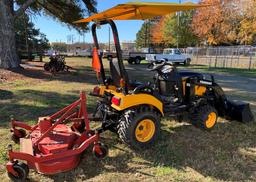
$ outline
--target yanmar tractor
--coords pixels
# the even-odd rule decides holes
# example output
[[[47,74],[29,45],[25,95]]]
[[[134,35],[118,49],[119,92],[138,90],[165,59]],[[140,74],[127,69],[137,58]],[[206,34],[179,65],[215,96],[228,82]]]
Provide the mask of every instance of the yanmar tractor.
[[[103,20],[92,25],[92,33],[95,46],[93,57],[93,66],[96,71],[98,70],[98,76],[102,81],[102,85],[94,88],[92,95],[100,97],[97,108],[94,114],[95,118],[103,122],[103,128],[108,129],[118,134],[121,140],[132,147],[139,148],[150,147],[160,134],[160,121],[161,117],[171,117],[180,120],[187,116],[192,124],[197,127],[206,130],[210,130],[216,125],[218,116],[224,117],[228,119],[237,120],[244,122],[248,122],[254,120],[248,103],[228,101],[222,89],[215,81],[213,75],[184,71],[178,71],[176,67],[164,60],[151,63],[148,70],[156,72],[151,82],[147,83],[134,82],[130,80],[124,66],[121,51],[117,30],[115,24],[112,20]],[[96,34],[96,26],[109,24],[113,31],[114,41],[117,54],[117,59],[109,59],[110,75],[106,76],[106,74],[101,57],[97,53],[99,49],[98,40]]]
[[[146,19],[179,11],[191,9],[202,6],[194,4],[154,3],[130,2],[132,3],[122,4],[98,14],[93,15],[76,23],[88,22],[92,21],[96,22],[92,25],[92,32],[94,43],[92,67],[97,72],[97,77],[101,84],[93,89],[92,95],[99,98],[96,110],[92,117],[88,116],[86,108],[86,95],[82,91],[79,99],[73,103],[59,111],[49,116],[40,117],[37,124],[30,126],[22,122],[13,119],[11,122],[11,130],[13,133],[13,140],[20,143],[20,151],[13,151],[11,144],[8,148],[8,153],[9,161],[6,166],[9,177],[15,181],[22,181],[26,180],[30,168],[44,174],[54,174],[75,168],[78,164],[81,158],[82,153],[91,146],[96,159],[106,157],[107,149],[100,141],[100,134],[106,130],[110,130],[118,134],[122,141],[135,148],[142,148],[151,146],[160,134],[160,119],[163,117],[174,117],[180,120],[185,116],[188,116],[191,123],[197,127],[207,130],[211,130],[216,125],[218,116],[225,117],[229,119],[247,122],[254,120],[248,103],[236,103],[228,100],[220,86],[215,81],[213,76],[199,73],[178,71],[175,66],[165,61],[155,62],[149,65],[149,70],[155,72],[152,82],[144,83],[131,81],[125,69],[123,62],[118,34],[116,26],[113,20],[142,19]],[[103,64],[102,55],[99,55],[100,49],[96,33],[96,27],[107,24],[112,28],[117,58],[108,60],[110,71],[108,75]],[[103,124],[98,128],[92,129],[90,126],[90,120],[99,120]],[[18,160],[27,161],[23,163]]]

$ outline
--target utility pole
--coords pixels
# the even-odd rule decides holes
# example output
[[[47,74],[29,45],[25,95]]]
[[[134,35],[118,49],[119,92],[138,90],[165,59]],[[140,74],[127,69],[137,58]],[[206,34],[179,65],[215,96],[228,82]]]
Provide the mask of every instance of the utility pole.
[[[178,12],[177,21],[178,28],[177,35],[177,48],[179,48],[179,34],[180,20],[180,12]],[[181,4],[181,0],[179,0],[179,4]]]
[[[69,35],[66,36],[67,40],[66,42],[68,45],[69,41]]]
[[[148,20],[145,20],[145,34],[144,47],[147,47],[148,38],[147,40],[148,36],[147,38],[148,34]]]
[[[111,40],[111,36],[110,38],[111,35],[110,30],[110,26],[108,30],[109,31],[109,35],[108,48],[110,53],[111,44],[110,42]]]
[[[149,19],[148,22],[149,25],[148,30],[148,47],[150,50],[151,46],[151,20],[153,19]]]
[[[74,35],[72,33],[71,38],[71,42],[73,45],[74,41]]]

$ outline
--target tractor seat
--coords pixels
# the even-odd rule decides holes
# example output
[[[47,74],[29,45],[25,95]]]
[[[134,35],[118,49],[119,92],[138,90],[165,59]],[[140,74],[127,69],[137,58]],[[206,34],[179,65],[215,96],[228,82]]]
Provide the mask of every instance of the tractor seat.
[[[113,85],[118,86],[116,87],[120,87],[120,80],[122,77],[123,74],[123,79],[127,82],[128,79],[129,81],[128,75],[125,69],[124,68],[121,74],[121,70],[117,59],[111,59],[109,62],[110,66],[111,80]]]
[[[110,67],[111,78],[107,79],[107,83],[111,85],[112,84],[118,87],[120,87],[120,82],[121,76],[119,64],[118,65],[118,61],[117,59],[113,59],[109,61]],[[129,80],[128,75],[125,69],[123,71],[124,78],[127,82],[128,79],[128,90],[132,90],[139,86],[143,84],[142,82],[139,82],[135,80]]]

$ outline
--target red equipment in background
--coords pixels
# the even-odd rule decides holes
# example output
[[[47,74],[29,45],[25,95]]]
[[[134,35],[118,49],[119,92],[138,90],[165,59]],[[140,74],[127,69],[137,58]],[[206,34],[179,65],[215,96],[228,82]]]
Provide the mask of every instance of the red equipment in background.
[[[85,92],[80,92],[80,99],[79,99],[61,110],[50,116],[44,117],[40,117],[37,124],[33,126],[30,126],[22,122],[13,120],[11,122],[13,135],[12,139],[16,142],[20,141],[20,151],[13,151],[11,145],[8,146],[8,151],[9,161],[6,166],[10,178],[15,181],[22,181],[26,179],[29,172],[29,168],[34,169],[40,173],[49,174],[53,174],[73,169],[79,164],[81,153],[91,145],[93,145],[93,154],[98,158],[104,158],[107,154],[107,147],[99,142],[100,134],[103,130],[100,128],[91,131],[86,106],[86,97]],[[27,164],[19,162],[17,160],[23,160],[27,162]],[[69,127],[67,123],[72,123]],[[30,134],[26,134],[26,129]],[[16,129],[18,128],[24,128],[22,129]]]

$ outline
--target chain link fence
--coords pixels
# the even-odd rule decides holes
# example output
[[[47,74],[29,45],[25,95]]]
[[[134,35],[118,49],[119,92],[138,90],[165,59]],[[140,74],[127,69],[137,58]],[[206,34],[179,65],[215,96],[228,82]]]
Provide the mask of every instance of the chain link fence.
[[[204,48],[194,47],[188,48],[186,49],[186,53],[190,55],[192,58],[192,60],[191,64],[203,65],[207,65],[208,67],[225,68],[236,68],[247,69],[251,70],[252,69],[256,69],[256,47],[248,46],[244,46],[240,47],[212,47]]]

